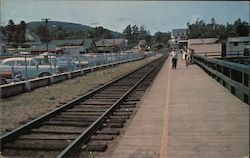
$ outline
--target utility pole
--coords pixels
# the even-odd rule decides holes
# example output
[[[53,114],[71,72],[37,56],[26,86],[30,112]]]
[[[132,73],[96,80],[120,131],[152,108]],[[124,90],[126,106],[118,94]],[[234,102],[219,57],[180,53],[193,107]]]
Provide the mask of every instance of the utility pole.
[[[48,24],[48,20],[52,20],[49,18],[45,18],[41,20],[45,21],[46,31],[47,34],[45,35],[47,36],[46,39],[46,50],[48,53],[48,37],[49,39],[48,35],[49,37]]]

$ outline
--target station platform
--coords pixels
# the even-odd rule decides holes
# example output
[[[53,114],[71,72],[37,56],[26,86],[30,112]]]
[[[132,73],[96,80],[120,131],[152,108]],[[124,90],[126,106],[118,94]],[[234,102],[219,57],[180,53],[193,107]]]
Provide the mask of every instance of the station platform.
[[[142,100],[135,116],[129,125],[124,135],[119,142],[112,155],[112,158],[237,158],[246,158],[249,154],[249,106],[233,95],[225,88],[215,80],[206,74],[201,68],[196,65],[185,66],[184,62],[179,58],[176,71],[171,69],[171,62],[168,58],[163,67],[155,79],[152,85],[147,91]]]

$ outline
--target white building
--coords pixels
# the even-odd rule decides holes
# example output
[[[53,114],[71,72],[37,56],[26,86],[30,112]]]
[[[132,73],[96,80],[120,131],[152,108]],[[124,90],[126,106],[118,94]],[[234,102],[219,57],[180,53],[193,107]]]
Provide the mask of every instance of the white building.
[[[172,47],[176,48],[177,47],[181,47],[179,48],[186,47],[187,47],[187,29],[172,29],[172,34],[170,42],[171,46]]]
[[[243,53],[245,49],[249,49],[250,41],[250,37],[246,36],[242,37],[229,37],[227,38],[226,49],[227,55],[235,54],[240,53],[238,54],[243,54]]]
[[[172,29],[172,38],[176,39],[174,40],[178,42],[180,40],[186,40],[187,38],[187,29]]]

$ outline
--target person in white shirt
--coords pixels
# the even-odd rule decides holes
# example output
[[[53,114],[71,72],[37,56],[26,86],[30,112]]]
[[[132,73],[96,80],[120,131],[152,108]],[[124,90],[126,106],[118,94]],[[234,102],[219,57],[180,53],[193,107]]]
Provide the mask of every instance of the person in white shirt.
[[[186,63],[186,67],[188,67],[188,66],[191,62],[191,49],[189,48],[186,54],[186,59],[185,57]]]
[[[177,54],[176,49],[172,49],[171,53],[170,54],[172,58],[172,69],[176,69],[177,65],[178,52]]]
[[[185,60],[186,58],[186,52],[184,48],[182,51],[181,49],[182,55],[182,59]]]

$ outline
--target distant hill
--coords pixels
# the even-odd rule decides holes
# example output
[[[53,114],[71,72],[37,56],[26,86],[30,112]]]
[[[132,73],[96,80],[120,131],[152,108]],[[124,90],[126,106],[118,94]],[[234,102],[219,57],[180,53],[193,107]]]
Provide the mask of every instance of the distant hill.
[[[76,31],[81,30],[90,29],[91,27],[84,25],[74,23],[64,22],[54,21],[50,21],[49,20],[48,25],[49,30],[51,30],[55,28],[55,27],[62,26],[65,30],[70,31]],[[40,25],[45,25],[45,22],[39,21],[41,22],[32,22],[28,23],[28,27],[32,30],[34,30]]]
[[[49,21],[48,24],[48,29],[51,30],[55,29],[55,27],[61,26],[67,31],[72,31],[87,30],[92,28],[92,27],[85,25],[75,23],[65,22],[53,21]],[[44,25],[46,24],[42,21],[38,21],[40,22],[29,22],[28,24],[28,28],[32,31],[36,30],[36,28],[40,25]],[[121,37],[122,34],[121,33],[110,30],[111,31],[113,36],[116,37],[116,38]]]

